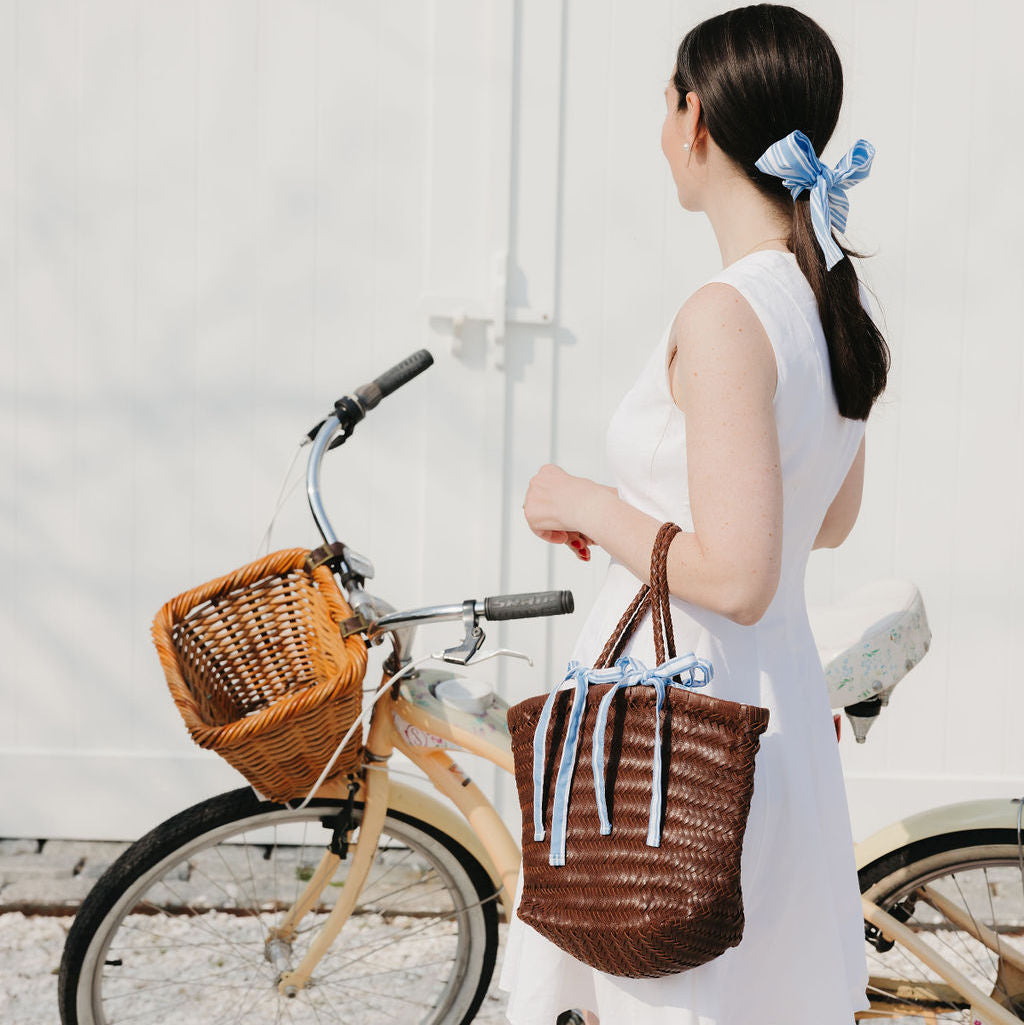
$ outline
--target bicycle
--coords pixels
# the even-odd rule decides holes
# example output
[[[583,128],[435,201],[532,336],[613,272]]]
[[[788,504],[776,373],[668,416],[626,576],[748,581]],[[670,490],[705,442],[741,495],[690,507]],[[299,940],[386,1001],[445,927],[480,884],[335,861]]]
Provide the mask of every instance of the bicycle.
[[[112,1025],[116,1022],[353,1021],[367,1025],[398,1020],[438,1025],[472,1022],[487,992],[496,962],[499,920],[509,920],[520,861],[520,848],[485,795],[446,752],[461,749],[513,772],[504,701],[470,676],[422,665],[432,660],[463,667],[496,656],[527,657],[506,648],[480,653],[486,636],[479,622],[572,612],[572,594],[564,590],[498,597],[399,611],[364,589],[373,564],[336,538],[320,496],[321,462],[378,402],[432,363],[422,350],[374,381],[337,401],[333,412],[308,432],[307,496],[332,567],[354,613],[342,633],[358,632],[369,646],[391,641],[380,684],[352,729],[369,718],[359,771],[315,786],[303,800],[274,804],[247,786],[206,800],[160,824],[125,851],[97,882],[71,925],[60,968],[59,997],[62,1025]],[[1024,1022],[1024,885],[1020,805],[994,799],[934,809],[893,824],[856,846],[864,908],[872,1009],[857,1019],[971,1022],[975,1025],[1007,1025]],[[916,588],[900,609],[861,608],[827,662],[832,695],[861,740],[898,683],[928,647],[927,621]],[[409,655],[416,627],[455,620],[465,627],[461,643],[415,661]],[[897,659],[870,681],[848,673],[848,657],[888,636]],[[458,812],[420,788],[401,782],[387,762],[395,750],[406,756]],[[909,639],[891,625],[909,610],[923,624]],[[988,904],[990,914],[980,920],[964,891]]]

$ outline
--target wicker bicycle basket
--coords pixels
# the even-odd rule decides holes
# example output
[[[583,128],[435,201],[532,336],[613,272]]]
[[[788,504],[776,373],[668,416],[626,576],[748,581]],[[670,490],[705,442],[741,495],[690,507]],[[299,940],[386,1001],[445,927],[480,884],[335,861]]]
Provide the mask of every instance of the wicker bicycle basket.
[[[339,624],[353,614],[327,568],[306,569],[307,549],[280,550],[180,595],[163,605],[154,619],[152,633],[171,694],[192,738],[201,747],[214,750],[245,776],[256,791],[277,802],[304,795],[318,778],[337,746],[360,713],[367,652],[360,634],[341,639]],[[362,732],[357,730],[341,752],[329,779],[355,770],[362,757]]]

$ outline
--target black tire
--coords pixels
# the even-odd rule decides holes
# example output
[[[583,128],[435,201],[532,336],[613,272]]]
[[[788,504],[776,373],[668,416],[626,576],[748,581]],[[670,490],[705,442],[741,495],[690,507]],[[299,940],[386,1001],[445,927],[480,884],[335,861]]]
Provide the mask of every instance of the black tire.
[[[1002,951],[1015,951],[1024,956],[1024,880],[1015,829],[989,829],[946,833],[912,843],[859,870],[860,892],[913,929],[985,992],[1024,1020],[1024,973],[1016,972]],[[883,1013],[895,1021],[971,1023],[970,1006],[961,995],[902,946],[885,940],[874,927],[865,922],[865,938],[870,980],[868,994],[872,1007],[863,1016],[868,1021]],[[924,900],[918,888],[926,883],[972,919],[997,932],[999,954]]]
[[[59,1000],[62,1025],[112,1025],[119,1021],[208,1025],[221,1021],[354,1022],[400,1021],[428,1025],[463,1025],[473,1019],[489,987],[498,948],[497,893],[487,873],[464,847],[427,823],[392,810],[387,814],[375,863],[354,914],[314,972],[311,985],[289,1000],[276,992],[279,969],[268,961],[264,940],[266,928],[292,902],[334,833],[321,819],[340,813],[343,801],[315,801],[303,812],[259,799],[248,787],[197,804],[156,827],[133,845],[104,873],[83,903],[68,934],[59,974]],[[308,921],[328,914],[352,857],[347,858],[324,891],[320,904],[303,922],[289,964],[296,966],[316,929]],[[353,805],[353,824],[361,822],[362,804]]]

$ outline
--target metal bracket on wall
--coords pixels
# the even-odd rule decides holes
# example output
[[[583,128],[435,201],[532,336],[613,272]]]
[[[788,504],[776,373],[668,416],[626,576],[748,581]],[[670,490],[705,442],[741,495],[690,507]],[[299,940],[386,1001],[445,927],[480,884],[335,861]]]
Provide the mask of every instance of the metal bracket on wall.
[[[464,354],[463,331],[468,321],[477,321],[486,325],[488,343],[497,343],[488,347],[493,354],[493,366],[499,370],[504,368],[504,353],[501,346],[505,341],[507,324],[547,325],[552,322],[552,312],[525,307],[508,307],[507,302],[507,250],[494,253],[492,268],[490,299],[485,303],[466,298],[424,294],[419,301],[420,311],[429,317],[451,321],[451,353],[458,358]]]

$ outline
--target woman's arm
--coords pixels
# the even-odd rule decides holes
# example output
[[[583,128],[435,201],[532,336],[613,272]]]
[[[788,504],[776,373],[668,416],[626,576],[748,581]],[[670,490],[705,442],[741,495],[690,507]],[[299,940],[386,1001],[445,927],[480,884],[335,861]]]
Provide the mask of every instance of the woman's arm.
[[[845,479],[827,511],[813,545],[815,549],[824,547],[835,548],[844,541],[851,531],[856,521],[861,504],[864,476],[865,454],[865,438],[862,437],[860,445]]]
[[[776,366],[772,347],[758,318],[739,292],[725,283],[711,283],[698,290],[684,305],[674,325],[677,354],[673,375],[686,412],[688,480],[694,532],[676,534],[668,553],[668,587],[671,594],[720,613],[744,625],[758,621],[775,595],[779,577],[782,533],[782,489],[777,434],[772,403],[776,384]],[[549,464],[532,479],[524,508],[533,530],[575,529],[592,539],[643,581],[648,582],[651,553],[660,522],[621,500],[613,490],[570,475]]]

